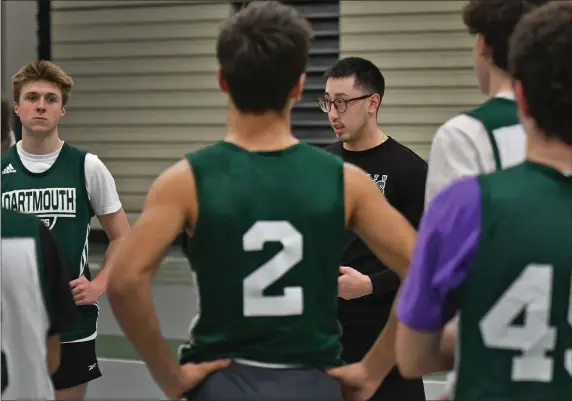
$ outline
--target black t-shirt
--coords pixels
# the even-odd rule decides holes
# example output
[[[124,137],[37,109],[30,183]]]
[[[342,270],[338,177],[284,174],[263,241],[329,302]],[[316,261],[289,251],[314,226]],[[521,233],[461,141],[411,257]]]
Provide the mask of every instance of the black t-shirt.
[[[43,222],[37,222],[40,226],[40,243],[48,290],[47,296],[51,305],[50,324],[48,336],[57,335],[72,328],[75,323],[78,316],[77,308],[73,299],[69,283],[70,281],[61,265],[61,261],[58,246],[52,234]]]
[[[339,141],[325,148],[332,153],[341,156],[343,160],[359,167],[368,173],[370,177],[379,187],[391,205],[404,215],[413,226],[417,228],[424,209],[424,199],[427,170],[427,163],[411,150],[389,137],[385,142],[373,148],[363,151],[349,151],[343,148],[343,144]],[[397,274],[390,270],[374,255],[360,238],[352,232],[348,231],[346,245],[343,256],[343,265],[351,267],[366,275],[370,276],[373,288],[373,294],[352,300],[339,299],[340,320],[343,326],[351,322],[371,324],[380,326],[384,325],[387,319],[400,282]]]

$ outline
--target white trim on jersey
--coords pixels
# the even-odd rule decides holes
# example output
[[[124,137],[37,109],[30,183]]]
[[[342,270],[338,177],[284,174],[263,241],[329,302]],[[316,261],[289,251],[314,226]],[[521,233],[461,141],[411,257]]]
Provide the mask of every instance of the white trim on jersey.
[[[489,173],[495,171],[495,163],[492,146],[486,130],[480,121],[462,113],[450,119],[438,129],[432,141],[429,158],[425,200],[426,206],[439,191],[461,177],[472,176]],[[493,133],[498,146],[502,164],[504,168],[512,166],[524,161],[526,154],[526,135],[521,125],[505,128],[515,131],[510,135],[506,135],[501,132]],[[497,97],[514,100],[514,93],[499,93]]]
[[[118,212],[122,207],[113,177],[102,161],[95,154],[87,153],[85,160],[84,169],[86,188],[91,205],[96,215],[100,216]],[[16,146],[18,154],[25,168],[34,173],[41,173],[49,169],[56,161],[61,149],[55,152],[44,155],[36,155],[25,152],[21,147],[21,143],[19,141]]]

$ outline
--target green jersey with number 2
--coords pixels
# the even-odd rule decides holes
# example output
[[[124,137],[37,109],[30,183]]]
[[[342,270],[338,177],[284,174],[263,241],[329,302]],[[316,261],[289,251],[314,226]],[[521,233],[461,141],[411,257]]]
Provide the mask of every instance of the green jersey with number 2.
[[[181,348],[181,361],[227,358],[243,359],[263,363],[323,367],[340,365],[340,328],[337,321],[337,281],[345,231],[343,163],[339,158],[302,142],[281,151],[251,152],[226,142],[220,142],[186,156],[195,176],[198,204],[198,218],[192,238],[187,238],[184,249],[197,277],[200,311],[191,328],[190,341]]]

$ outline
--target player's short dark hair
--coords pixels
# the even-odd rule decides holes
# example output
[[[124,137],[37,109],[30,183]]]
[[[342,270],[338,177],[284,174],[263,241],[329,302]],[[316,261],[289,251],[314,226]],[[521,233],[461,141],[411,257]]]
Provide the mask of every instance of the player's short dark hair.
[[[325,79],[334,78],[342,78],[355,77],[355,83],[357,87],[364,91],[378,94],[382,99],[385,92],[385,78],[377,66],[369,60],[358,57],[348,57],[338,60],[333,66],[328,69],[324,75]]]
[[[293,8],[275,1],[255,1],[246,6],[229,18],[222,28],[217,41],[217,58],[222,70],[222,74],[227,83],[230,96],[239,111],[243,113],[262,113],[268,111],[282,112],[288,103],[292,91],[301,75],[305,72],[309,57],[309,51],[312,32],[310,23]]]
[[[548,0],[470,0],[464,8],[463,13],[463,20],[468,29],[471,34],[481,34],[484,38],[492,54],[492,62],[498,67],[506,71],[508,70],[508,54],[510,37],[516,25],[525,14],[538,7],[550,1]]]
[[[526,16],[517,26],[510,42],[509,65],[510,71],[515,80],[521,82],[530,113],[537,125],[547,137],[557,138],[572,146],[572,2],[564,2],[556,1],[534,11]]]
[[[10,140],[10,130],[11,132],[10,123],[10,107],[6,99],[2,95],[1,102],[1,142],[4,143]]]

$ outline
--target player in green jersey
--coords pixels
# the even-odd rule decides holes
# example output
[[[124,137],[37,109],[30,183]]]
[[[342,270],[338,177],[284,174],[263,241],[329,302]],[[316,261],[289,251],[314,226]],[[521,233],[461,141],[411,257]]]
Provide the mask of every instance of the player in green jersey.
[[[62,268],[57,245],[48,228],[34,216],[27,215],[2,208],[1,213],[2,260],[1,279],[2,283],[1,296],[2,347],[1,360],[2,398],[7,399],[53,399],[55,394],[50,374],[56,370],[60,363],[60,336],[63,330],[73,325],[77,313],[66,275]],[[3,154],[12,144],[9,120],[9,107],[7,102],[2,98],[2,112],[1,141]]]
[[[473,109],[461,113],[451,118],[439,127],[433,139],[430,152],[425,201],[426,205],[444,187],[461,177],[487,173],[516,165],[524,161],[526,150],[526,135],[518,119],[511,74],[508,70],[508,44],[512,31],[523,15],[550,0],[469,0],[463,10],[463,23],[474,37],[473,56],[474,69],[480,91],[487,96],[487,100]]]
[[[460,181],[441,192],[430,205],[420,229],[419,239],[410,274],[406,281],[399,307],[400,327],[397,348],[399,367],[409,376],[419,376],[451,361],[451,350],[444,352],[441,342],[443,326],[456,310],[460,313],[456,363],[457,381],[451,398],[457,401],[572,399],[572,63],[572,1],[550,3],[528,14],[517,26],[510,42],[509,67],[515,82],[515,92],[520,116],[528,137],[527,159],[524,164],[493,174]]]
[[[343,364],[340,355],[340,328],[337,322],[338,275],[347,227],[361,236],[376,255],[403,277],[408,264],[415,236],[413,228],[384,198],[379,189],[363,171],[345,163],[336,156],[301,142],[292,134],[290,121],[292,104],[301,98],[310,47],[311,26],[294,8],[273,1],[251,3],[227,21],[218,37],[217,52],[220,67],[217,72],[220,89],[229,95],[228,128],[225,140],[191,154],[161,175],[150,189],[143,212],[133,232],[122,245],[110,279],[109,299],[120,324],[147,364],[154,378],[169,397],[180,397],[204,377],[206,369],[199,362],[215,361],[208,370],[224,367],[183,397],[203,401],[273,400],[296,401],[316,399],[333,401],[342,399],[339,383],[325,373],[325,369]],[[180,368],[162,338],[150,297],[151,280],[166,249],[183,230],[186,236],[184,249],[197,278],[200,312],[192,327],[189,341],[181,348]],[[394,351],[395,318],[391,317],[381,340],[381,352],[371,357],[382,361],[377,383],[395,366]]]
[[[51,62],[42,60],[24,65],[12,78],[15,111],[22,124],[22,139],[2,156],[1,167],[2,207],[35,215],[49,228],[58,243],[64,267],[67,271],[80,317],[76,325],[62,335],[62,363],[53,377],[57,400],[82,400],[85,396],[89,382],[101,376],[95,351],[95,342],[99,309],[97,301],[106,289],[109,270],[109,255],[114,246],[129,230],[129,223],[118,196],[112,175],[97,156],[74,147],[60,138],[58,125],[61,118],[65,115],[73,81],[60,67]],[[96,215],[110,241],[105,264],[96,277],[91,276],[88,261],[88,243],[91,221]]]

